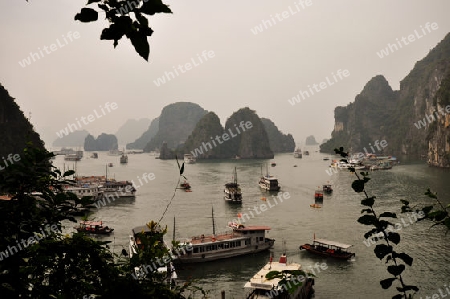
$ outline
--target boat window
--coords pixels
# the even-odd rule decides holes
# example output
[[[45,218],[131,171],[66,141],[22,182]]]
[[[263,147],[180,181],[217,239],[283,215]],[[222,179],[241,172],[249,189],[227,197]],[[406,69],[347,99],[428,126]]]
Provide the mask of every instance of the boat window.
[[[260,237],[259,240],[262,241],[264,240],[264,237]]]
[[[224,247],[226,249],[227,247],[228,249],[230,244],[228,243],[224,243],[223,245],[223,249]]]
[[[196,247],[193,249],[193,253],[198,253],[199,252],[199,248]]]

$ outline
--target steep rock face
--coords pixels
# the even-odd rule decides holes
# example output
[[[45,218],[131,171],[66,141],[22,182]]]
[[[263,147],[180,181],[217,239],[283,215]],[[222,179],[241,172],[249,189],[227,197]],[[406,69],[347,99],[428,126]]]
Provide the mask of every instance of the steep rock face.
[[[84,144],[84,150],[87,151],[102,151],[117,150],[118,148],[118,141],[115,135],[108,134],[102,133],[101,136],[100,134],[96,140],[92,135],[89,134],[86,138]]]
[[[159,117],[152,120],[149,127],[148,128],[140,137],[133,142],[126,145],[127,149],[141,149],[143,150],[144,148],[157,133],[159,129]]]
[[[213,112],[209,112],[200,119],[192,133],[187,139],[184,145],[184,152],[193,154],[197,159],[220,158],[230,158],[229,147],[229,143],[223,140],[224,128],[221,126],[219,117]]]
[[[149,127],[151,121],[147,118],[137,120],[135,119],[128,119],[118,130],[115,134],[120,144],[126,144],[131,142],[135,140],[145,132]]]
[[[57,138],[52,144],[53,146],[58,147],[76,147],[80,146],[84,143],[85,139],[89,134],[89,132],[85,130],[79,130],[81,131],[76,131],[72,132],[67,135],[60,138]]]
[[[30,141],[37,147],[44,150],[44,143],[40,138],[39,134],[35,132],[33,127],[29,121],[24,115],[23,113],[5,88],[0,83],[0,157],[6,157],[10,154],[14,155],[18,154],[22,154],[27,142]]]
[[[353,152],[362,152],[364,148],[369,148],[369,144],[373,144],[377,140],[387,140],[389,146],[390,144],[389,139],[387,135],[391,130],[396,120],[391,116],[394,111],[395,114],[396,100],[396,94],[389,85],[386,79],[383,76],[379,75],[370,80],[359,95],[357,95],[354,102],[345,107],[337,107],[335,110],[335,127],[332,133],[332,138],[320,146],[322,152],[332,152],[334,148],[343,146]],[[383,152],[380,149],[379,153]]]
[[[270,148],[274,153],[278,153],[293,152],[295,148],[295,143],[294,139],[290,133],[286,135],[279,131],[276,125],[269,119],[265,118],[261,118],[261,120],[268,136]]]
[[[231,139],[229,140],[230,148],[230,153],[232,157],[237,156],[241,158],[265,158],[270,159],[274,157],[272,150],[270,149],[269,140],[263,124],[261,120],[255,112],[247,107],[239,110],[231,115],[231,117],[226,121],[225,128],[225,132],[230,134]]]
[[[168,148],[175,148],[182,144],[192,132],[198,121],[208,112],[197,104],[188,102],[177,102],[164,107],[159,118],[159,129],[157,133],[144,148],[145,153],[157,149],[159,149],[164,141],[166,141]]]
[[[448,72],[446,76],[442,81],[439,90],[437,91],[434,108],[428,110],[428,118],[433,122],[432,114],[435,120],[428,128],[428,133],[427,137],[428,143],[428,163],[433,166],[442,167],[450,167],[450,72]]]

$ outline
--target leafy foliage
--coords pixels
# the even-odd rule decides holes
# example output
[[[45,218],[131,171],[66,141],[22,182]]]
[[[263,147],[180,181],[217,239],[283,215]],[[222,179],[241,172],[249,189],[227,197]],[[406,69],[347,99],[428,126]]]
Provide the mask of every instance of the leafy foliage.
[[[372,238],[375,233],[381,233],[386,244],[377,244],[374,250],[375,256],[381,260],[385,259],[386,263],[393,263],[387,267],[387,270],[393,277],[388,278],[380,281],[380,284],[383,289],[389,289],[394,281],[398,281],[402,287],[395,287],[399,293],[391,298],[405,299],[412,298],[411,291],[417,292],[419,289],[415,286],[410,286],[405,284],[402,278],[402,274],[406,267],[405,265],[412,266],[413,258],[405,253],[397,253],[391,243],[396,245],[400,243],[400,234],[393,232],[389,232],[386,230],[391,223],[380,218],[397,218],[397,214],[390,212],[381,212],[378,217],[373,207],[375,203],[375,196],[369,197],[366,191],[365,186],[370,180],[368,172],[360,172],[359,176],[353,168],[349,170],[356,175],[356,180],[351,184],[355,192],[364,194],[364,198],[360,201],[362,205],[368,207],[361,211],[364,215],[358,218],[358,222],[364,225],[375,226],[363,235],[366,238]],[[338,149],[334,149],[335,153],[340,155],[345,158],[349,154],[341,147]],[[406,211],[410,210],[408,201],[402,201],[405,207],[401,209]],[[442,220],[442,214],[436,213],[430,217],[437,217]],[[402,260],[405,264],[400,264]],[[341,160],[347,162],[347,159]]]
[[[152,221],[149,226],[159,233],[145,242],[145,250],[138,252],[137,257],[130,260],[126,257],[114,255],[108,248],[108,242],[94,240],[82,233],[75,233],[71,236],[62,234],[62,221],[68,220],[76,222],[74,215],[79,213],[81,208],[89,207],[93,201],[87,198],[79,200],[74,194],[64,192],[63,185],[71,181],[67,178],[72,175],[73,171],[62,173],[53,167],[49,161],[52,154],[28,144],[21,155],[22,159],[0,173],[0,192],[11,196],[12,200],[0,200],[0,224],[2,228],[0,232],[0,293],[3,298],[35,298],[39,299],[56,298],[83,298],[87,296],[98,298],[185,298],[184,293],[190,288],[198,289],[189,283],[171,290],[165,282],[165,277],[156,271],[150,272],[141,279],[133,277],[135,267],[148,263],[167,254],[167,249],[162,248],[160,241],[167,230],[157,230],[157,225]]]
[[[97,4],[98,10],[90,7],[81,9],[80,13],[76,14],[75,19],[81,22],[93,22],[98,20],[98,12],[104,12],[106,18],[110,23],[109,27],[102,29],[100,40],[113,40],[114,47],[118,46],[118,41],[124,36],[129,39],[138,54],[148,62],[150,51],[150,47],[148,41],[148,37],[152,35],[153,31],[149,26],[148,20],[145,15],[153,16],[157,13],[172,13],[170,8],[160,0],[130,0],[126,1],[112,0],[89,0],[86,6]]]

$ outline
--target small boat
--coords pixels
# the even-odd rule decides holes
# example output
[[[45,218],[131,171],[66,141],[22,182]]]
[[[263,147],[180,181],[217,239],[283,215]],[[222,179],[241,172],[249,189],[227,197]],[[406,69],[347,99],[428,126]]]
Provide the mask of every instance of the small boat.
[[[275,167],[276,165],[275,161],[274,163],[273,161],[271,164],[272,167]]]
[[[293,164],[293,167],[297,167],[296,163],[294,166]]]
[[[224,191],[225,195],[224,198],[226,201],[233,202],[242,202],[242,193],[238,183],[237,182],[237,174],[236,167],[235,167],[233,175],[233,182],[229,183],[227,183],[226,182]]]
[[[317,203],[313,204],[310,204],[310,207],[315,208],[322,208],[322,205],[320,204],[315,204]]]
[[[180,189],[184,189],[187,190],[191,189],[191,188],[190,184],[186,181],[184,181],[184,182],[180,184]]]
[[[346,260],[351,258],[355,256],[355,253],[348,252],[347,249],[353,245],[349,245],[333,241],[329,241],[324,239],[314,239],[312,245],[307,243],[300,246],[299,248],[300,250],[304,249],[312,253],[317,254],[323,256]]]
[[[107,226],[104,227],[102,221],[80,221],[80,225],[77,227],[73,227],[79,232],[83,232],[93,234],[108,234],[113,233],[114,229]]]
[[[309,155],[310,154],[309,151],[304,151],[304,155]]]
[[[323,190],[316,190],[314,196],[315,199],[318,200],[323,199]]]
[[[314,283],[314,279],[308,275],[307,271],[303,270],[301,265],[297,263],[287,263],[287,258],[285,254],[282,254],[278,262],[272,262],[272,255],[270,258],[269,262],[252,277],[249,281],[245,283],[244,288],[251,290],[250,294],[245,297],[248,299],[264,299],[269,298],[282,299],[307,299],[312,297],[315,292],[313,288]],[[267,279],[266,275],[272,271],[276,271],[280,272],[287,271],[304,271],[305,277],[302,278],[293,274],[286,274],[286,279],[290,281],[289,286],[298,285],[298,288],[294,289],[292,293],[287,291],[287,286],[282,284],[280,278]]]
[[[324,184],[323,187],[323,192],[325,192],[326,194],[330,194],[334,191],[333,190],[330,184]]]
[[[328,161],[329,159],[329,157],[324,157],[323,159],[324,161]]]
[[[111,161],[109,164],[108,162],[108,167],[113,167],[113,163]]]
[[[191,154],[185,154],[184,157],[184,163],[189,164],[195,164],[196,162],[196,158]]]
[[[112,149],[108,151],[107,155],[112,156],[119,156],[123,154],[123,152],[117,149]]]
[[[300,148],[297,148],[294,152],[294,158],[302,158],[302,152]]]
[[[98,154],[99,153],[95,152],[91,154],[90,158],[97,159],[98,158]]]
[[[128,156],[125,154],[123,152],[120,158],[120,163],[123,164],[127,164],[128,162]]]

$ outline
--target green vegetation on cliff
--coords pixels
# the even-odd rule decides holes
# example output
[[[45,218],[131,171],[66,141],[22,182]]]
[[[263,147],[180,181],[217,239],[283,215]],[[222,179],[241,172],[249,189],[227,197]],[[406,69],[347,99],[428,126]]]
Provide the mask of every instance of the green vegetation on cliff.
[[[155,136],[148,142],[144,148],[145,153],[161,148],[163,142],[166,141],[169,148],[175,148],[184,142],[195,127],[197,123],[207,112],[197,104],[188,102],[177,102],[164,107],[159,118],[159,129]]]
[[[21,154],[28,141],[31,141],[38,149],[44,149],[44,143],[40,138],[39,134],[35,132],[33,127],[29,121],[24,115],[23,113],[5,88],[0,83],[0,145],[1,143],[0,152],[0,157],[5,157],[9,155]]]
[[[149,127],[148,128],[140,137],[133,142],[126,145],[127,149],[139,149],[143,150],[145,147],[150,141],[157,133],[159,129],[159,117],[152,120]]]
[[[260,118],[263,124],[267,134],[269,141],[270,148],[274,153],[278,153],[293,152],[295,148],[295,142],[291,134],[286,135],[279,131],[276,125],[269,119],[265,118]]]

